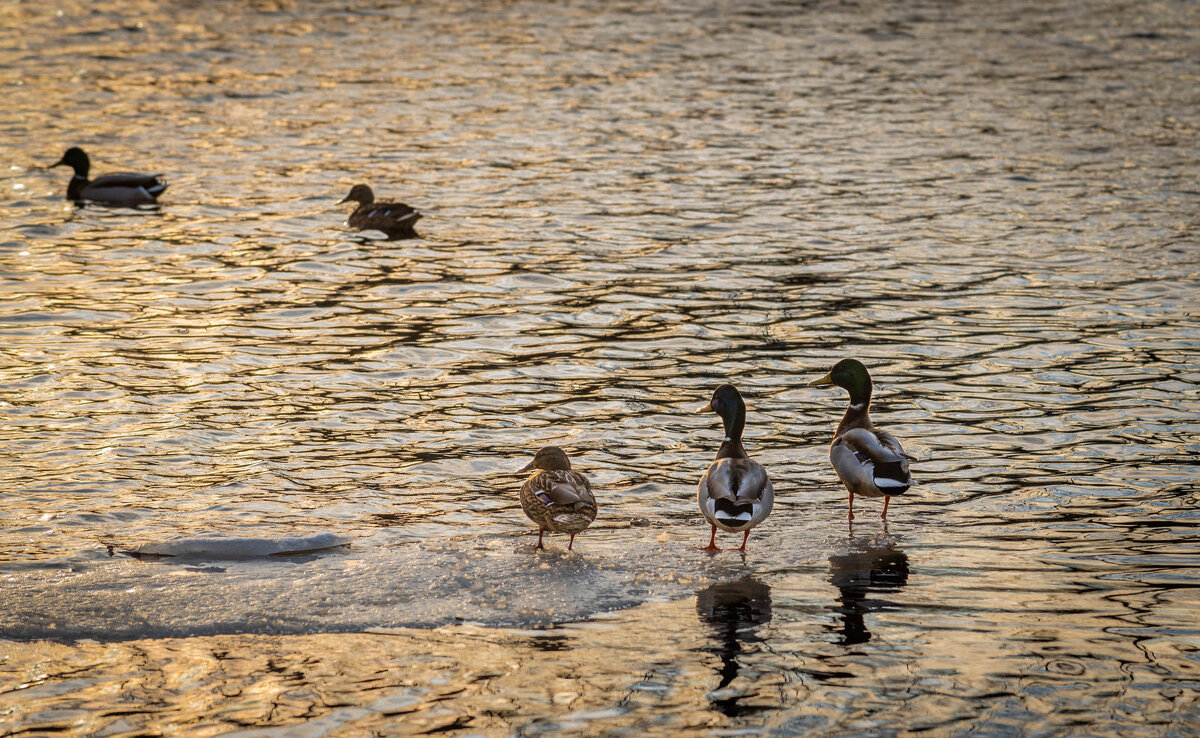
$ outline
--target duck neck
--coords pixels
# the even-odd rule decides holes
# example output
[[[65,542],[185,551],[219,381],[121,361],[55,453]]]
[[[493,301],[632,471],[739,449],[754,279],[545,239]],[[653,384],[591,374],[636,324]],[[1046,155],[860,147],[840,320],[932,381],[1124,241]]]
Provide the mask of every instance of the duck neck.
[[[735,414],[731,417],[722,417],[726,437],[717,452],[716,459],[727,458],[747,458],[748,456],[742,443],[742,436],[745,424],[745,408],[738,408]]]
[[[82,192],[88,183],[87,177],[76,172],[70,180],[68,186],[67,199],[72,200],[78,200],[82,199]]]
[[[850,388],[850,402],[836,432],[835,437],[853,428],[871,429],[872,425],[869,416],[869,409],[872,393],[872,387],[868,379],[867,383]]]

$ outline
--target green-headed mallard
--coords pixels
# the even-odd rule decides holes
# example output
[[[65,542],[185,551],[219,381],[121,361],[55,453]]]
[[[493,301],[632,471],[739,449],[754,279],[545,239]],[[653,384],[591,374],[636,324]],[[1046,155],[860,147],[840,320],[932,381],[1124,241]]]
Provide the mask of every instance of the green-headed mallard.
[[[371,188],[363,183],[352,187],[349,193],[339,204],[352,201],[359,202],[358,206],[348,219],[349,225],[360,230],[380,230],[392,239],[411,238],[419,237],[414,228],[415,223],[423,216],[413,208],[403,203],[376,202]]]
[[[69,183],[66,198],[79,203],[87,201],[113,205],[126,205],[155,204],[158,196],[168,187],[159,174],[121,173],[105,175],[89,181],[88,177],[90,166],[89,158],[83,150],[77,147],[71,147],[64,154],[61,159],[49,167],[64,165],[71,166],[75,172]]]
[[[533,460],[517,473],[536,470],[523,484],[520,491],[520,498],[523,510],[529,518],[539,526],[539,536],[537,548],[543,548],[542,535],[545,530],[569,534],[571,538],[567,550],[572,550],[574,537],[593,522],[597,513],[597,505],[587,478],[571,469],[570,461],[562,449],[555,446],[547,446],[538,450]]]
[[[743,543],[737,550],[745,550],[749,532],[769,515],[773,505],[773,487],[763,466],[749,458],[741,440],[745,424],[746,406],[738,390],[732,384],[723,384],[716,389],[710,402],[696,412],[716,412],[723,421],[725,436],[714,461],[700,479],[698,486],[698,503],[701,511],[712,527],[709,545],[704,550],[716,551],[715,536],[718,527],[728,532],[744,532]]]
[[[869,409],[872,393],[872,382],[868,371],[862,363],[854,359],[845,359],[838,362],[826,376],[812,382],[810,386],[834,384],[845,389],[850,393],[850,403],[843,418],[836,431],[830,449],[830,460],[839,477],[849,492],[849,519],[854,519],[853,504],[855,493],[871,498],[884,497],[885,503],[881,518],[885,519],[890,497],[904,494],[913,483],[909,470],[909,457],[904,452],[899,441],[892,435],[874,426],[869,418]]]

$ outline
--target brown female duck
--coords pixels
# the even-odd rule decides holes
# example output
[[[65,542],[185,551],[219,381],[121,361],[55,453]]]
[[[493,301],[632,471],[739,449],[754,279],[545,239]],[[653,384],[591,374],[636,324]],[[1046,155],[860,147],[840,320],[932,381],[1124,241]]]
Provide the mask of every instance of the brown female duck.
[[[359,230],[380,230],[392,239],[411,238],[419,237],[414,228],[416,222],[423,216],[409,205],[401,203],[375,201],[372,189],[363,183],[352,187],[349,193],[339,204],[352,201],[359,202],[358,206],[348,219],[348,225]]]
[[[564,451],[560,447],[548,446],[540,449],[530,463],[517,472],[521,473],[534,469],[534,473],[525,481],[520,490],[520,500],[525,514],[540,527],[537,548],[544,549],[542,537],[545,530],[570,534],[568,550],[572,550],[574,537],[593,522],[597,513],[597,505],[587,478],[571,469],[571,464]]]

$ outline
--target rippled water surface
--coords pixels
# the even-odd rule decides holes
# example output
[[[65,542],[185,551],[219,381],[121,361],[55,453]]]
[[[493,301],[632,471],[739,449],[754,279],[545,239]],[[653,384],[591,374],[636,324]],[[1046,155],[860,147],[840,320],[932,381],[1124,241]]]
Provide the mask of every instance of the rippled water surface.
[[[183,2],[17,3],[0,4],[0,207],[0,734],[378,735],[383,734],[1196,735],[1200,717],[1200,513],[1196,475],[1200,438],[1200,10],[1195,3],[572,2],[564,3]],[[825,453],[846,395],[807,384],[844,356],[861,358],[876,377],[875,420],[904,440],[919,484],[880,520],[878,501],[862,500],[854,527]],[[778,501],[744,553],[709,554],[693,488],[722,438],[716,417],[692,413],[726,379],[740,386],[750,407],[746,444],[774,478]],[[518,469],[541,444],[563,445],[596,487],[601,516],[568,553],[561,535],[541,554],[517,500]],[[165,173],[171,185],[157,210],[76,208],[63,200],[69,172],[44,168],[72,144],[90,151],[95,174],[131,168]],[[424,212],[417,240],[348,231],[342,196],[359,181]]]

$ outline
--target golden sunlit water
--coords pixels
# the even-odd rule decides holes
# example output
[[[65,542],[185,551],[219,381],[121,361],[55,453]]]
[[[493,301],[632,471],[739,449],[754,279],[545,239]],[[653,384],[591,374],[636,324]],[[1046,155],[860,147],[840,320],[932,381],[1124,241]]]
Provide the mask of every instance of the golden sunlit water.
[[[1196,735],[1200,721],[1200,298],[1200,6],[1192,2],[553,2],[15,2],[0,3],[0,204],[0,736],[115,735]],[[842,390],[805,386],[848,355],[868,364],[877,383],[872,417],[903,440],[918,484],[879,520],[881,500],[857,500],[854,527],[826,451],[847,400]],[[775,509],[740,552],[710,553],[694,487],[723,437],[717,417],[693,413],[723,380],[737,383],[749,406],[746,445],[775,481]],[[569,552],[561,534],[541,553],[518,501],[521,468],[543,444],[561,445],[594,485],[600,515]],[[76,208],[64,199],[70,171],[47,168],[71,145],[89,151],[94,172],[161,171],[170,184],[157,209]],[[348,230],[342,198],[358,182],[424,213],[413,241]]]

